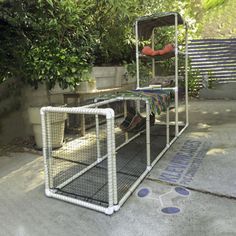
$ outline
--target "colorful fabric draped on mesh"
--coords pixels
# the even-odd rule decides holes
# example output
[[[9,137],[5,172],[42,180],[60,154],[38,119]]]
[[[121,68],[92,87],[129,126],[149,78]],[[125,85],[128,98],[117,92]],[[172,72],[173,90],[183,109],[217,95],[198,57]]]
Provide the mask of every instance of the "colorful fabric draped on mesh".
[[[160,115],[162,113],[160,112],[166,111],[167,108],[170,104],[172,96],[172,90],[152,89],[144,89],[140,90],[132,90],[112,95],[108,95],[102,96],[102,99],[108,99],[116,97],[141,97],[146,98],[149,100],[150,108],[150,112],[156,114]]]
[[[142,90],[134,90],[130,92],[137,96],[138,94],[139,98],[141,96],[145,97],[149,99],[150,107],[150,109],[152,113],[160,115],[162,113],[160,112],[166,111],[167,107],[169,107],[171,100],[171,90],[167,90],[155,89],[147,90],[149,89],[146,89]]]

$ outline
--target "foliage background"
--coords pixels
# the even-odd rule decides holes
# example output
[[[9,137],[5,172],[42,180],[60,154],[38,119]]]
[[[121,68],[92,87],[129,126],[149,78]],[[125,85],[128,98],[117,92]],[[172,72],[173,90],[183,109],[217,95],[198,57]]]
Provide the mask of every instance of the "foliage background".
[[[37,88],[39,83],[45,82],[50,90],[58,82],[62,88],[74,85],[84,79],[82,75],[87,73],[93,65],[105,65],[129,63],[134,60],[134,40],[133,23],[138,16],[167,11],[178,11],[185,19],[189,25],[190,38],[205,37],[234,37],[236,33],[234,15],[236,4],[236,0],[181,0],[124,0],[120,1],[112,0],[0,0],[0,82],[12,77],[15,77]],[[171,31],[164,28],[158,32],[158,41],[157,48],[170,41]]]
[[[197,33],[194,37],[203,38],[231,38],[236,37],[236,23],[235,19],[236,5],[236,0],[193,0],[193,4],[194,8],[193,7],[194,16],[196,20],[196,26],[198,29]],[[205,2],[209,2],[207,6]]]

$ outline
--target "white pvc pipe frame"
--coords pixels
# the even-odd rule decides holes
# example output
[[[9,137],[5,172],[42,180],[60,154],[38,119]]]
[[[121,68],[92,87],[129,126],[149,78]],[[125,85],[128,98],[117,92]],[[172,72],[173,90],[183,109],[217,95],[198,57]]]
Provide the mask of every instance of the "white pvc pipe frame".
[[[117,183],[113,183],[113,174],[115,158],[114,153],[115,155],[113,139],[114,125],[114,111],[109,108],[104,109],[73,107],[75,108],[53,107],[43,107],[40,112],[41,114],[42,133],[43,141],[43,153],[44,157],[45,179],[45,193],[48,197],[52,197],[82,206],[90,208],[94,210],[103,212],[110,215],[114,212],[114,199],[116,199],[115,194],[117,194],[117,187],[114,193],[114,187]],[[50,121],[49,117],[51,112],[60,113],[87,114],[102,115],[106,117],[107,127],[107,148],[108,170],[108,206],[107,208],[93,204],[80,200],[58,194],[50,190],[50,185],[52,185],[51,168],[50,162],[52,158],[51,155],[52,149],[50,133],[51,129]],[[80,172],[61,185],[61,188],[81,175],[82,172]],[[93,163],[87,170],[99,163],[97,160],[96,164]]]
[[[178,110],[179,106],[178,101],[178,53],[178,14],[174,13],[172,13],[175,17],[175,25],[174,23],[175,31],[175,87],[173,88],[164,88],[167,89],[173,89],[175,93],[175,137],[177,137],[180,135],[179,130],[179,114]],[[189,123],[188,104],[188,26],[186,22],[184,20],[183,24],[185,27],[185,100],[186,120],[186,125],[187,127]],[[138,19],[135,23],[135,28],[136,48],[136,67],[137,85],[137,89],[141,89],[140,84],[139,62],[139,46],[138,25],[138,21],[139,23]],[[154,39],[155,41],[154,34],[155,27],[152,32],[151,38],[152,44],[152,48],[154,48]],[[152,74],[156,73],[155,72],[155,63],[153,58],[152,60]]]
[[[117,188],[116,165],[116,150],[125,145],[138,136],[139,134],[127,140],[127,134],[125,143],[116,148],[115,147],[114,120],[114,112],[111,108],[102,109],[96,107],[120,100],[146,100],[146,113],[149,114],[150,110],[147,99],[138,97],[134,98],[117,97],[117,98],[104,101],[82,107],[71,108],[47,107],[43,107],[41,110],[41,120],[42,126],[43,146],[44,164],[45,172],[45,194],[49,197],[55,198],[72,203],[111,215],[120,208],[153,167],[175,141],[179,135],[181,135],[188,126],[189,122],[188,109],[188,75],[187,71],[188,63],[188,41],[187,32],[188,28],[186,23],[184,23],[186,31],[186,35],[185,40],[186,44],[185,61],[185,79],[186,123],[183,129],[179,133],[178,118],[178,40],[177,42],[178,34],[177,30],[178,22],[177,14],[175,14],[175,42],[176,46],[175,53],[175,89],[175,106],[176,110],[175,119],[175,137],[170,143],[169,136],[169,108],[167,109],[166,122],[166,146],[151,164],[150,157],[150,124],[149,115],[146,116],[146,136],[147,158],[147,168],[139,178],[135,182],[119,202],[117,202]],[[60,112],[79,114],[94,114],[96,118],[96,135],[99,135],[99,128],[98,115],[102,115],[106,116],[107,124],[107,155],[100,157],[99,137],[97,138],[98,159],[88,167],[57,187],[62,187],[69,183],[99,163],[106,158],[108,159],[108,208],[104,207],[80,200],[58,194],[50,189],[50,184],[53,180],[51,176],[51,154],[52,148],[50,136],[49,137],[51,127],[48,115],[51,112],[55,112],[62,113]],[[139,89],[139,62],[138,39],[138,22],[136,22],[136,53],[137,85],[137,89]]]
[[[116,163],[116,151],[137,137],[140,133],[129,139],[125,139],[125,142],[117,148],[115,147],[114,112],[111,108],[102,109],[97,107],[110,103],[123,100],[125,101],[132,100],[145,101],[146,105],[146,113],[150,115],[150,105],[147,98],[141,97],[118,97],[116,98],[99,102],[82,107],[71,108],[59,107],[43,107],[41,110],[41,118],[43,142],[44,165],[45,171],[45,192],[47,196],[55,198],[72,203],[98,211],[102,212],[109,215],[118,210],[123,204],[138,185],[150,171],[155,164],[168,149],[175,139],[170,142],[169,139],[169,111],[167,108],[166,124],[167,122],[166,137],[167,135],[166,146],[162,151],[151,164],[150,157],[150,122],[149,115],[146,116],[146,142],[147,164],[147,168],[144,172],[135,182],[119,202],[117,196],[117,186]],[[93,163],[58,186],[56,188],[61,188],[68,184],[102,161],[107,158],[108,160],[108,207],[104,207],[100,206],[70,197],[64,196],[53,191],[49,185],[53,186],[53,179],[51,175],[51,162],[52,158],[51,156],[52,148],[50,134],[51,130],[50,119],[50,112],[82,114],[94,114],[97,120],[97,115],[102,115],[106,116],[107,126],[107,155],[102,157],[98,156],[98,159]],[[99,135],[99,122],[96,120],[96,134]],[[100,145],[97,142],[97,147]],[[98,154],[99,156],[99,148],[98,150]]]

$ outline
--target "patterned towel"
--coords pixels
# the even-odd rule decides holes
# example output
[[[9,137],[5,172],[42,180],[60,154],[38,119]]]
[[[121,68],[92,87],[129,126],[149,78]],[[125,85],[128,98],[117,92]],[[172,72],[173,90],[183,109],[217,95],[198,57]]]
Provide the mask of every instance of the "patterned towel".
[[[167,107],[169,107],[171,100],[172,90],[151,89],[150,89],[146,89],[142,90],[133,90],[119,93],[111,95],[107,95],[100,97],[103,99],[109,99],[117,97],[141,97],[146,98],[149,100],[150,108],[150,113],[152,113],[160,115],[162,113],[160,112],[166,111]]]
[[[149,90],[145,89],[146,90],[138,90],[130,91],[136,94],[138,94],[139,98],[141,96],[148,98],[150,106],[150,110],[155,114],[161,115],[161,112],[166,111],[167,107],[169,107],[171,100],[171,91],[166,90],[154,89]]]

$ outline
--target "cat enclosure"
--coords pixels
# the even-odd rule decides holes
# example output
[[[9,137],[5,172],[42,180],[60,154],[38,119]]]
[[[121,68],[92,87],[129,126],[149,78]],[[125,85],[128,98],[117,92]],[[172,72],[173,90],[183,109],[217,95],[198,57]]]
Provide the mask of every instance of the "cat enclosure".
[[[94,103],[79,107],[42,107],[41,113],[45,175],[45,190],[47,196],[62,200],[99,211],[107,214],[111,214],[120,208],[161,157],[188,126],[188,107],[187,72],[185,76],[185,110],[181,113],[185,121],[179,122],[178,87],[178,67],[175,76],[175,83],[173,87],[147,87],[143,88],[139,87],[135,90],[109,96],[96,98]],[[55,121],[61,114],[68,116],[73,114],[88,123],[85,136],[67,134],[61,147],[57,149],[52,148],[53,140],[58,136],[57,131],[54,127]],[[151,33],[155,27],[173,25],[176,30],[175,36],[178,36],[177,28],[178,24],[184,24],[187,32],[187,27],[178,13],[170,13],[162,15],[139,18],[136,23],[136,36],[139,36],[138,29],[146,23]],[[175,112],[171,122],[170,110],[171,106]],[[162,123],[156,120],[158,115],[162,115]],[[122,109],[118,110],[112,108],[115,103]],[[178,50],[175,48],[174,56],[178,58]],[[186,61],[185,65],[187,68],[187,46],[185,53]],[[144,35],[148,32],[141,31]]]

